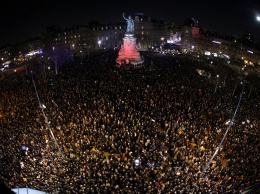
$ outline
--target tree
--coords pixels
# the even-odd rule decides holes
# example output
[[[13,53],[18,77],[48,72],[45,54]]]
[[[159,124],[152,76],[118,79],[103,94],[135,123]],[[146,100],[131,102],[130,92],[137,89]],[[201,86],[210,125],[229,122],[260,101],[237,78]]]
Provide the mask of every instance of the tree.
[[[69,46],[65,44],[58,44],[60,45],[55,44],[55,38],[57,33],[61,31],[60,28],[53,26],[49,26],[51,27],[46,28],[46,32],[45,30],[42,35],[43,49],[43,55],[46,60],[47,58],[49,62],[54,63],[55,67],[55,72],[57,76],[58,72],[58,67],[61,65],[66,64],[72,62],[73,58],[73,55],[71,50]]]
[[[71,50],[69,46],[64,44],[62,46],[61,44],[59,45],[54,46],[51,48],[45,49],[44,54],[44,58],[46,58],[52,63],[55,65],[55,73],[57,76],[58,72],[58,67],[62,65],[68,64],[73,61],[73,55]]]

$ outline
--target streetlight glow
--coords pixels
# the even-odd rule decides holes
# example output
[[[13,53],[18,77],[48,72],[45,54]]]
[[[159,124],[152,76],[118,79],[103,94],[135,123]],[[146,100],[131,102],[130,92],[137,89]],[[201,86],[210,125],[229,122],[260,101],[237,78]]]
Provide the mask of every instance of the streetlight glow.
[[[259,23],[260,21],[260,16],[257,16],[256,19]]]
[[[101,40],[98,40],[98,42],[99,48],[101,44]]]

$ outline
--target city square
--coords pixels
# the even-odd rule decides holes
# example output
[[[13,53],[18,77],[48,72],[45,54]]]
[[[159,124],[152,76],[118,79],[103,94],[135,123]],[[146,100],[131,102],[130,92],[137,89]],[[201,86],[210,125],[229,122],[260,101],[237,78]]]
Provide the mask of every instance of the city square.
[[[259,131],[260,127],[260,52],[259,45],[254,43],[254,36],[247,31],[242,38],[201,28],[195,18],[187,18],[181,26],[148,17],[142,13],[127,15],[123,12],[121,18],[125,23],[93,24],[86,26],[79,26],[61,30],[52,26],[47,29],[42,37],[34,39],[0,49],[0,59],[2,64],[0,75],[0,193],[27,194],[105,194],[127,193],[142,194],[236,194],[257,193],[260,189],[259,157],[260,147]]]

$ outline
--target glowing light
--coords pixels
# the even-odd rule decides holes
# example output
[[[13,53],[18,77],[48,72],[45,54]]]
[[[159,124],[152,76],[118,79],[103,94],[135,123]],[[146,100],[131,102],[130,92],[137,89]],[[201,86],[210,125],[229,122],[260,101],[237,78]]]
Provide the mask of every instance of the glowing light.
[[[216,53],[212,53],[213,56],[216,57],[219,55]]]
[[[221,44],[221,42],[213,40],[212,42],[217,44]]]
[[[135,162],[135,166],[139,166],[140,162],[139,159],[136,159]]]
[[[99,48],[101,44],[101,40],[98,40],[98,42]]]
[[[228,119],[225,123],[225,125],[233,125],[234,124],[233,121],[235,120]]]
[[[43,104],[41,104],[41,108],[45,109],[47,107]]]
[[[260,16],[257,16],[256,19],[258,21],[260,21]]]
[[[37,55],[35,54],[42,54],[43,53],[42,49],[38,49],[38,50],[31,51],[27,54],[25,54],[25,57]],[[54,46],[53,49],[54,51]]]
[[[205,51],[205,55],[210,55],[212,54],[208,51]]]
[[[252,55],[253,53],[253,51],[247,50],[247,52],[251,53]]]
[[[228,59],[230,58],[228,55],[224,54],[223,55],[224,57]]]

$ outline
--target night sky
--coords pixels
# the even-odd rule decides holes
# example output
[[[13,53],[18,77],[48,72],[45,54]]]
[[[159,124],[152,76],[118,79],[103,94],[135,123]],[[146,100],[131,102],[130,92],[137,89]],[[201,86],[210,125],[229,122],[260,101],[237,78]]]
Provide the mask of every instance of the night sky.
[[[92,1],[88,0],[84,1],[80,0],[62,1],[52,0],[34,1],[30,0],[24,1],[9,1],[2,3],[0,14],[1,31],[0,34],[0,46],[4,45],[8,43],[12,44],[16,42],[22,37],[30,36],[31,38],[39,36],[47,26],[55,25],[63,29],[71,27],[74,25],[86,25],[92,21],[99,21],[100,23],[117,22],[124,22],[122,15],[124,11],[126,16],[136,13],[143,13],[153,18],[159,18],[173,22],[179,25],[183,24],[186,18],[194,17],[199,22],[199,26],[214,30],[220,32],[237,35],[238,37],[242,37],[243,33],[247,31],[255,35],[255,41],[260,42],[260,21],[256,21],[256,16],[260,14],[260,3],[255,1],[247,0],[241,0],[233,4],[227,0],[211,1],[192,1],[188,0],[184,1],[155,0],[151,1],[131,0],[133,1],[112,1],[96,0]]]

